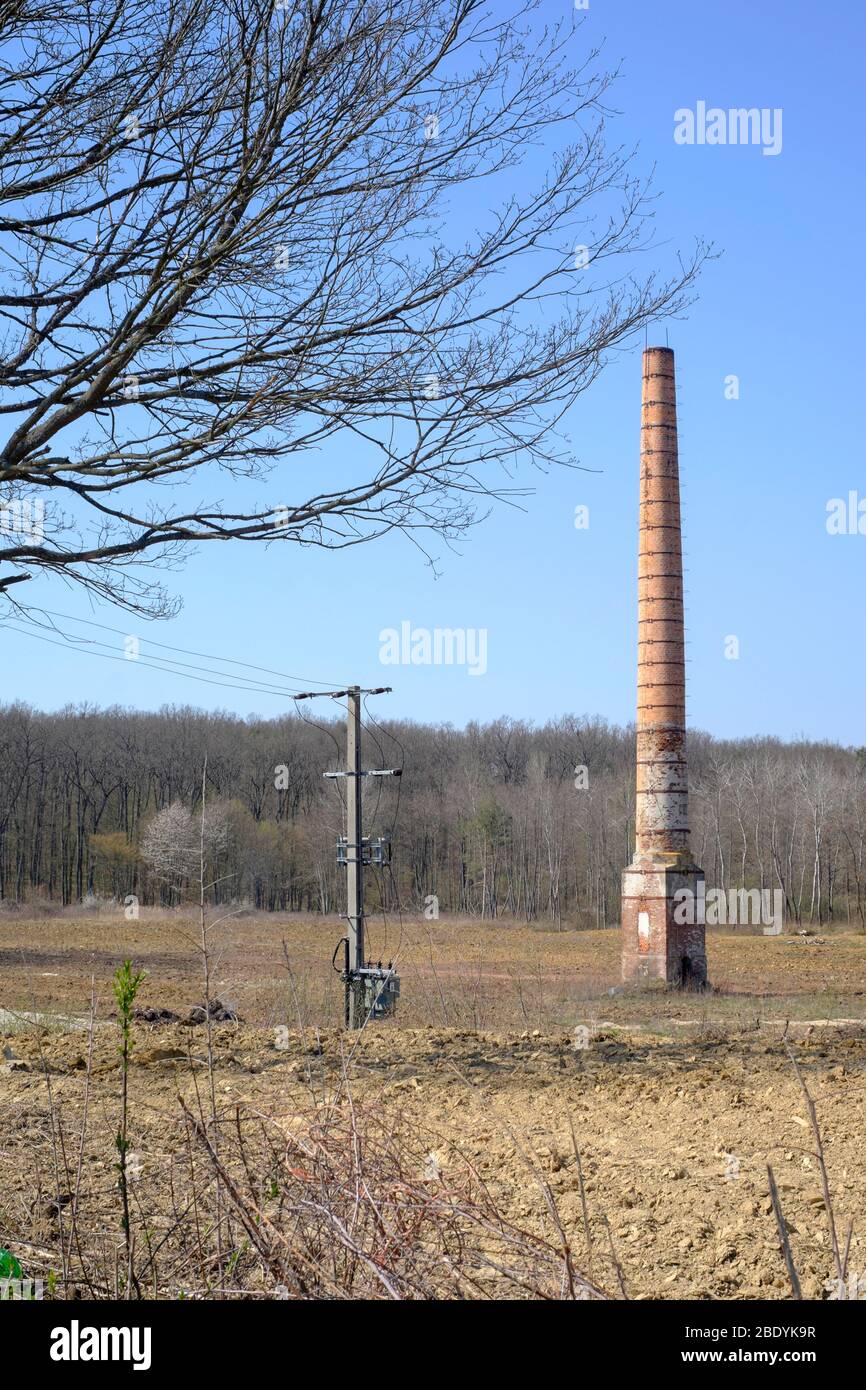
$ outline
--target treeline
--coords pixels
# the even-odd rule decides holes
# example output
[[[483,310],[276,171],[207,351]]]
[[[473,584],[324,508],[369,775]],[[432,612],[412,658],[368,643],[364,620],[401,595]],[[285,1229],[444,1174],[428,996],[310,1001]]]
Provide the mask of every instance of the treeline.
[[[199,876],[197,823],[206,763],[207,875],[213,897],[266,909],[342,911],[343,883],[335,852],[346,785],[321,775],[341,765],[345,729],[339,720],[315,725],[297,717],[266,721],[171,707],[154,713],[74,707],[52,715],[15,705],[0,708],[0,898],[23,904],[41,899],[65,905],[93,898],[135,898],[144,905],[184,902]],[[607,925],[619,921],[620,872],[634,849],[634,732],[591,719],[568,716],[536,728],[508,718],[464,729],[398,722],[365,726],[365,765],[405,768],[402,779],[365,779],[365,831],[373,836],[393,834],[393,864],[367,873],[369,905],[551,922],[560,925]],[[765,738],[726,742],[698,733],[690,736],[691,818],[694,851],[711,887],[781,889],[788,921],[866,927],[866,750]]]

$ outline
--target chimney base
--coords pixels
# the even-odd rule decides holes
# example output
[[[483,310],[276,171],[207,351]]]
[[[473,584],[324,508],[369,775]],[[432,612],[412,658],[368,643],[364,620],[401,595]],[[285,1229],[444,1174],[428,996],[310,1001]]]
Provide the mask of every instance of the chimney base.
[[[665,862],[649,862],[644,859],[624,870],[622,881],[622,979],[627,982],[662,980],[672,987],[699,991],[708,988],[704,924],[680,922],[674,917],[695,916],[704,876],[702,870],[691,866],[673,866]],[[689,898],[683,897],[682,890],[688,890]]]

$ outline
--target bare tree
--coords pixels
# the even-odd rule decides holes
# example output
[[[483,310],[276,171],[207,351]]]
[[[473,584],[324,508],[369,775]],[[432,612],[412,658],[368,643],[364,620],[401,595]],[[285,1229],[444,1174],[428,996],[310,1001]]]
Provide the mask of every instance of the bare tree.
[[[195,901],[200,877],[200,801],[203,762],[207,756],[206,840],[208,903],[221,911],[240,901],[292,911],[333,912],[343,891],[333,846],[344,825],[335,785],[320,776],[333,758],[337,724],[314,726],[296,717],[257,721],[172,707],[156,713],[72,708],[48,715],[15,705],[0,708],[0,767],[15,771],[0,778],[0,898],[20,903],[44,898],[66,906],[87,893],[119,899],[133,893],[146,905],[165,899]],[[402,790],[384,791],[371,829],[394,836],[394,875],[370,883],[371,897],[390,912],[423,910],[435,894],[442,913],[482,914],[498,901],[498,914],[536,922],[547,915],[567,926],[617,921],[621,872],[633,851],[634,731],[568,715],[544,726],[513,726],[507,758],[500,757],[503,721],[462,730],[387,720],[378,734],[399,740]],[[822,923],[847,921],[862,930],[866,919],[866,752],[861,749],[767,739],[720,741],[695,731],[689,744],[699,794],[690,804],[695,847],[707,870],[708,888],[782,889],[786,920],[801,923],[815,871],[816,834],[802,784],[805,768],[816,805]],[[290,787],[278,790],[273,773],[278,764],[290,769]],[[725,846],[726,877],[721,877],[717,840]],[[589,784],[574,774],[584,765]]]
[[[475,519],[478,496],[508,492],[514,464],[572,460],[556,424],[617,348],[652,321],[682,310],[707,249],[700,245],[665,278],[633,276],[632,254],[646,249],[651,208],[647,182],[632,176],[630,154],[606,146],[608,75],[568,27],[539,30],[532,3],[511,13],[478,0],[16,0],[0,10],[0,149],[2,176],[0,407],[9,424],[0,455],[0,591],[47,570],[142,612],[170,612],[172,601],[148,566],[178,564],[188,543],[235,538],[340,547],[395,529],[452,538]],[[531,157],[545,172],[519,192],[511,170]],[[165,500],[168,488],[187,490],[179,504]]]

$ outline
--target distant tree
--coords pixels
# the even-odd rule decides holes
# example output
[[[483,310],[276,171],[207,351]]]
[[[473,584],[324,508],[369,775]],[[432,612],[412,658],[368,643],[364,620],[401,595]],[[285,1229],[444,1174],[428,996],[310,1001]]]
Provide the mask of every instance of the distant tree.
[[[94,834],[89,837],[89,848],[99,875],[108,885],[113,896],[119,896],[130,891],[134,875],[137,856],[136,850],[122,830],[100,834]]]
[[[347,547],[395,528],[454,537],[474,518],[474,496],[495,493],[515,463],[572,459],[553,427],[617,348],[686,304],[705,249],[700,246],[666,278],[634,274],[630,253],[647,250],[648,185],[630,173],[630,155],[604,144],[609,73],[595,71],[596,53],[580,52],[570,25],[532,33],[532,10],[468,0],[13,0],[0,8],[0,408],[8,426],[0,451],[0,593],[41,572],[62,576],[136,610],[170,612],[173,601],[146,566],[178,563],[188,543],[240,539]],[[257,487],[282,462],[279,489]],[[533,177],[512,174],[521,163],[541,166]],[[170,486],[184,486],[180,504],[167,501]]]
[[[333,753],[332,730],[293,718],[254,721],[182,708],[152,713],[68,709],[48,716],[18,705],[0,708],[0,898],[20,902],[37,897],[66,904],[82,900],[87,890],[135,893],[143,905],[187,899],[200,871],[199,818],[203,761],[207,751],[206,880],[210,903],[249,899],[259,907],[339,912],[345,886],[333,847],[344,826],[337,786],[320,775]],[[530,922],[548,918],[567,927],[618,923],[622,869],[633,853],[634,733],[602,721],[566,716],[544,725],[515,727],[503,746],[503,720],[460,731],[441,726],[386,722],[380,734],[398,738],[406,770],[399,787],[372,794],[367,823],[371,834],[394,834],[394,870],[368,876],[369,907],[421,911],[433,894],[442,913],[513,916]],[[783,890],[785,919],[796,926],[812,914],[817,921],[866,929],[866,775],[856,750],[826,743],[785,743],[769,738],[723,741],[696,732],[690,740],[692,844],[710,887]],[[291,768],[291,790],[278,790],[264,774],[280,763]],[[588,768],[588,783],[575,784],[576,764]]]
[[[225,808],[216,803],[205,806],[203,824],[201,813],[195,814],[177,800],[157,813],[143,831],[140,849],[141,857],[154,874],[177,892],[200,868],[201,839],[203,833],[205,853],[213,859],[225,850],[227,842],[227,820]]]

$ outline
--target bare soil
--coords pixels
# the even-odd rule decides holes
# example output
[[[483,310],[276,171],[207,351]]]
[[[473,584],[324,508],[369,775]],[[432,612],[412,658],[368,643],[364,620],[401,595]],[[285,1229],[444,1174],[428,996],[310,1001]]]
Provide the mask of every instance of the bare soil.
[[[395,960],[403,983],[399,1026],[442,1026],[571,1028],[594,1019],[664,1028],[672,1022],[721,1021],[743,1027],[768,1018],[866,1019],[866,935],[840,933],[810,937],[708,932],[712,995],[692,996],[657,990],[623,991],[619,975],[619,934],[615,929],[583,932],[546,930],[501,922],[368,919],[368,946],[371,959]],[[93,986],[101,1009],[110,999],[110,977],[125,956],[148,973],[146,1002],[182,1013],[199,1000],[198,921],[188,913],[160,914],[145,909],[138,921],[126,921],[121,912],[28,919],[24,913],[0,914],[0,1008],[68,1012],[87,1011]],[[344,928],[337,919],[253,913],[226,919],[212,933],[215,950],[214,991],[237,1007],[249,1022],[265,1026],[285,1021],[336,1027],[342,1019],[342,985],[330,959]]]
[[[717,992],[703,997],[617,989],[617,933],[557,933],[488,925],[405,922],[399,959],[404,991],[400,1016],[349,1040],[338,1030],[342,986],[329,965],[336,930],[317,921],[252,917],[224,923],[214,991],[239,1010],[245,1022],[214,1026],[217,1098],[227,1113],[244,1106],[288,1127],[343,1087],[342,1103],[380,1104],[424,1135],[433,1168],[443,1182],[466,1163],[473,1165],[514,1222],[550,1236],[550,1216],[539,1174],[549,1184],[577,1265],[602,1288],[634,1298],[773,1299],[791,1296],[768,1192],[767,1165],[772,1164],[805,1297],[827,1298],[835,1286],[828,1222],[805,1104],[792,1056],[816,1101],[840,1240],[852,1224],[850,1271],[866,1274],[866,1172],[862,1161],[866,1105],[866,937],[830,934],[816,944],[793,938],[711,934],[707,951]],[[125,954],[149,973],[139,1003],[186,1014],[202,997],[191,919],[149,917],[134,923],[103,917],[72,920],[0,920],[0,1002],[5,1060],[0,1077],[0,1243],[14,1248],[35,1273],[56,1269],[63,1217],[51,1207],[57,1181],[57,1126],[51,1116],[62,1116],[62,1139],[73,1150],[89,1088],[85,1186],[109,1199],[115,1183],[113,1142],[120,1088],[117,1028],[111,1017],[110,974]],[[158,1189],[184,1145],[180,1098],[195,1108],[203,1085],[204,1028],[137,1023],[131,1075],[132,1146],[145,1181]],[[76,1022],[89,1013],[92,982],[96,1000],[93,1040]],[[584,1224],[575,1143],[582,1165],[589,1222]],[[399,927],[380,954],[397,949]]]

